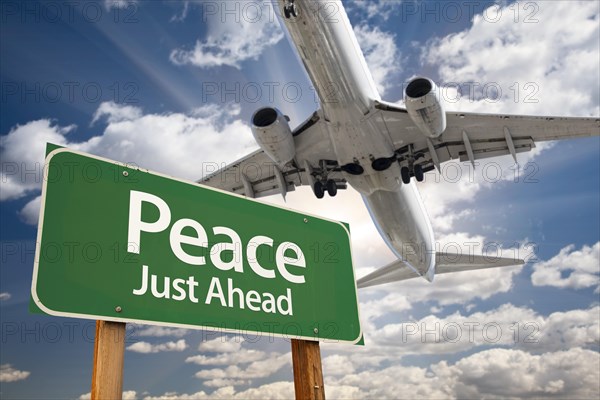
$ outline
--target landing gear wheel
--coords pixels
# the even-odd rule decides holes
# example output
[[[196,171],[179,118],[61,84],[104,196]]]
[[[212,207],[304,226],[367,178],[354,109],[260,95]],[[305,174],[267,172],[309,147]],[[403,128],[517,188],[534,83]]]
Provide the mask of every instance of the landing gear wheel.
[[[408,167],[402,167],[401,170],[401,177],[404,184],[409,184],[410,182],[410,171]]]
[[[423,170],[421,165],[415,165],[414,168],[414,175],[416,179],[418,182],[422,182],[424,179],[424,175]]]
[[[320,182],[316,182],[313,189],[315,195],[318,199],[322,199],[324,196],[324,185]]]
[[[335,197],[337,193],[337,186],[336,182],[332,180],[328,180],[326,183],[326,188],[328,193],[330,197]]]

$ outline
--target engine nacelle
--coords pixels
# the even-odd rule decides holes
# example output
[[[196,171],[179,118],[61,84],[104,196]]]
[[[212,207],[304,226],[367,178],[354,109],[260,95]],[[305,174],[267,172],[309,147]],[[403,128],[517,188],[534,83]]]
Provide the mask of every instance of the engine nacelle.
[[[252,132],[256,141],[265,153],[276,163],[281,166],[285,165],[295,157],[295,145],[293,135],[287,119],[279,110],[269,107],[258,109],[252,116]]]
[[[446,130],[446,114],[440,97],[438,88],[432,80],[425,78],[415,78],[407,86],[405,92],[405,105],[409,115],[413,121],[424,135],[433,138],[439,137]]]

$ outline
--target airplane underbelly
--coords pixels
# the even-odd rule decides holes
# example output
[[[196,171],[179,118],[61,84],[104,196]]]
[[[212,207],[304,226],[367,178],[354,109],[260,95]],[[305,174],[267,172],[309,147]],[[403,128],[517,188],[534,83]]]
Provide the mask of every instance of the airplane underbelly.
[[[400,175],[400,167],[396,164],[389,168],[388,170],[380,172],[364,173],[358,176],[344,173],[344,176],[349,185],[364,196],[372,194],[378,191],[396,192],[402,185]]]
[[[376,191],[369,195],[363,195],[364,201],[382,237],[390,249],[400,258],[405,261],[419,274],[431,280],[435,270],[435,247],[433,231],[419,195],[414,183],[400,186],[397,191]]]
[[[387,169],[383,171],[377,171],[372,168],[373,160],[384,157],[388,158],[394,156],[394,147],[392,142],[376,127],[371,119],[363,120],[346,112],[340,111],[333,114],[337,121],[347,121],[328,124],[330,140],[333,145],[337,160],[339,165],[358,164],[363,168],[364,172],[359,175],[343,174],[351,186],[362,194],[370,194],[378,190],[396,191],[401,184],[399,163],[394,163]]]

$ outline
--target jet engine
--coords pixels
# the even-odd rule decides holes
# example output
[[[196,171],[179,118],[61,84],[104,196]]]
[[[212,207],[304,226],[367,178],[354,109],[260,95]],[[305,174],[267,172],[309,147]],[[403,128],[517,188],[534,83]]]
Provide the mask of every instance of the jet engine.
[[[252,132],[256,141],[265,153],[276,163],[281,166],[285,165],[293,159],[295,155],[295,145],[292,132],[288,122],[288,117],[283,115],[279,110],[269,107],[258,109],[252,116]]]
[[[405,89],[405,105],[409,115],[413,121],[424,135],[431,138],[436,138],[442,134],[446,128],[446,117],[442,102],[440,98],[439,91],[437,87],[433,81],[427,78],[418,77],[412,80]]]

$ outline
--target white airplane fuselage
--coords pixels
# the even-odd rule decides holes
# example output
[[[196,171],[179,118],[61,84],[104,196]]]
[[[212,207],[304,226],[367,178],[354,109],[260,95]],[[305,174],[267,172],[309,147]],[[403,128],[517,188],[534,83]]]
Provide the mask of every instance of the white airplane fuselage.
[[[381,99],[344,8],[340,1],[324,0],[296,1],[297,17],[282,18],[319,97],[321,102],[321,111],[339,165],[358,163],[365,170],[360,176],[344,172],[345,178],[351,186],[362,194],[366,205],[383,239],[397,256],[405,261],[419,274],[431,280],[435,272],[435,248],[432,227],[414,182],[407,184],[402,183],[399,163],[394,163],[384,171],[376,171],[371,167],[372,159],[394,156],[395,147],[388,135],[380,130],[369,117],[374,108],[374,102]],[[279,0],[280,8],[290,3],[285,0]]]

